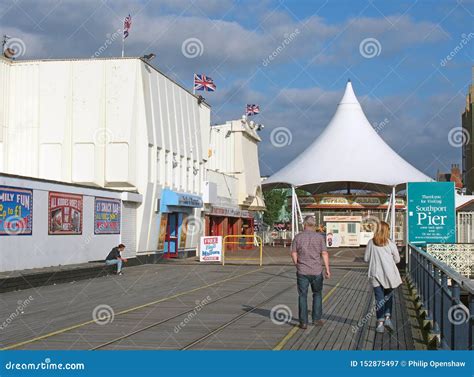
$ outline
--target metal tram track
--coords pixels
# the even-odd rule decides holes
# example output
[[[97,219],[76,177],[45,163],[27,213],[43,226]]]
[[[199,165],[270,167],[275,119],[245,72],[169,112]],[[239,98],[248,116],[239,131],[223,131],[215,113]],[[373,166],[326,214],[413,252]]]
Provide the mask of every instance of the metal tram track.
[[[196,345],[207,339],[211,337],[238,321],[242,318],[248,315],[256,310],[260,307],[275,299],[277,297],[281,295],[291,289],[294,289],[294,284],[293,284],[265,300],[256,305],[251,309],[237,316],[225,323],[216,328],[205,335],[197,339],[183,347],[179,350],[186,350],[190,349]]]
[[[133,336],[137,334],[148,330],[152,328],[163,324],[179,317],[193,312],[195,308],[187,309],[164,319],[151,324],[111,340],[89,349],[90,351],[98,350]],[[267,282],[278,277],[283,277],[287,270],[279,274],[275,275],[256,283],[236,291],[220,297],[217,299],[210,302],[206,306],[214,304],[220,301],[233,296]],[[260,306],[288,290],[288,289],[295,287],[293,285],[259,304],[249,311],[238,316],[211,332],[214,333],[219,331],[225,327],[236,321],[242,317],[257,309]],[[199,342],[212,335],[207,333],[207,336],[200,338],[182,349],[187,349],[191,345],[199,341]]]

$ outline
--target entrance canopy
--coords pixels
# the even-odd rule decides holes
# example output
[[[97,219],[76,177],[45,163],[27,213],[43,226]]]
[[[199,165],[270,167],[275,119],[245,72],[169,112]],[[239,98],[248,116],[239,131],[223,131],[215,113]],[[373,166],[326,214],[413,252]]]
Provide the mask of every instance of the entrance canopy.
[[[369,123],[354,93],[351,82],[349,80],[342,99],[337,108],[336,112],[328,125],[316,140],[303,152],[287,165],[264,181],[262,185],[266,188],[296,186],[312,193],[319,193],[347,189],[360,189],[381,192],[391,192],[393,188],[409,182],[424,182],[432,180],[398,155],[377,133]]]

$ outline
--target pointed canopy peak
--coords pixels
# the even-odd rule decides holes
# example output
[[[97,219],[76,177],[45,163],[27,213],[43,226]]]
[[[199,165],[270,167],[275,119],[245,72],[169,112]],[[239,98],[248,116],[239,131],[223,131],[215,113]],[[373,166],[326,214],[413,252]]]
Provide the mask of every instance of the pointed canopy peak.
[[[346,84],[346,88],[343,97],[340,102],[339,104],[355,104],[360,105],[357,99],[353,90],[352,84],[350,80],[350,78]]]

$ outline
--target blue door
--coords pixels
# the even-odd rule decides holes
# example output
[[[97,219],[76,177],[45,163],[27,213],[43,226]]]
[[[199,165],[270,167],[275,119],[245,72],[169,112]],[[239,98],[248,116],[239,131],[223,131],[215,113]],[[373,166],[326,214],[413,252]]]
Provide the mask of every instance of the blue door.
[[[179,227],[178,220],[178,213],[169,213],[168,215],[167,228],[164,246],[164,253],[165,257],[170,258],[174,258],[178,256],[178,231]]]

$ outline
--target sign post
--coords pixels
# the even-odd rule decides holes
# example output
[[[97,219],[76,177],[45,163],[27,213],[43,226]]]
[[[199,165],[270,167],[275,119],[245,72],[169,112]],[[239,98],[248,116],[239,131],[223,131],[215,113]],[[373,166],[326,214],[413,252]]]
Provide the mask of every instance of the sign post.
[[[424,246],[428,243],[456,243],[455,189],[454,182],[418,182],[416,183],[408,183],[407,188],[407,242],[418,245]]]

